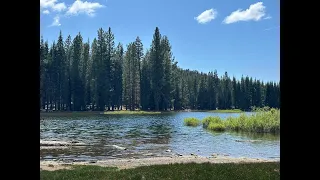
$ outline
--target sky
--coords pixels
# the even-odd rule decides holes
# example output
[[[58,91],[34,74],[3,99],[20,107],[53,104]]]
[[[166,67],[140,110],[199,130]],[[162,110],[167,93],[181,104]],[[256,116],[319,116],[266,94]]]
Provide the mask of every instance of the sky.
[[[125,47],[128,43],[134,41],[138,35],[142,41],[145,50],[150,47],[155,28],[159,27],[160,33],[167,36],[171,44],[173,55],[181,68],[206,72],[217,70],[219,77],[227,71],[229,76],[239,79],[242,75],[266,81],[280,81],[280,0],[267,0],[263,1],[255,0],[87,0],[40,0],[40,35],[50,43],[57,39],[61,29],[64,39],[69,35],[73,38],[80,32],[85,42],[93,40],[97,35],[97,30],[102,27],[105,31],[110,27],[115,36],[115,43],[121,42]]]

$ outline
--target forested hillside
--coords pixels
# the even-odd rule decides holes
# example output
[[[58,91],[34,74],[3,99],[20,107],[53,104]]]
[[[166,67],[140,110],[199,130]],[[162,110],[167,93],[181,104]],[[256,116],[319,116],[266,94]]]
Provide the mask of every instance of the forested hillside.
[[[280,82],[265,82],[249,77],[238,79],[229,76],[227,72],[219,76],[216,70],[208,73],[199,72],[195,70],[181,69],[174,57],[168,37],[160,34],[159,28],[155,29],[151,46],[145,52],[142,42],[138,36],[134,42],[125,45],[114,41],[114,35],[110,28],[106,31],[101,28],[97,32],[97,37],[90,41],[83,38],[80,33],[76,37],[64,36],[61,31],[58,40],[49,45],[41,36],[40,45],[40,109],[47,109],[65,111],[76,111],[95,110],[99,111],[124,109],[133,110],[137,109],[158,111],[190,109],[205,110],[238,108],[244,110],[250,110],[251,106],[261,107],[266,106],[279,108],[280,102]]]

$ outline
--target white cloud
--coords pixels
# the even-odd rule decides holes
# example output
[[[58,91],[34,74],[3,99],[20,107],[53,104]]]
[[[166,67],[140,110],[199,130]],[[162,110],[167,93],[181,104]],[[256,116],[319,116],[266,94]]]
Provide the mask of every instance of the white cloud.
[[[83,2],[80,0],[76,0],[68,9],[67,13],[65,14],[70,15],[87,14],[89,16],[93,17],[95,14],[96,9],[103,8],[104,6],[99,3],[95,2],[86,2],[88,1]]]
[[[46,14],[50,14],[50,11],[49,10],[45,10],[41,13]]]
[[[61,26],[60,19],[61,18],[57,15],[58,16],[55,16],[51,25],[49,26]]]
[[[54,10],[59,12],[65,10],[67,8],[64,2],[63,3],[59,3],[54,5],[52,8]]]
[[[40,9],[46,9],[46,10],[50,8],[51,9],[54,11],[56,11],[60,12],[64,10],[66,10],[67,7],[66,6],[64,2],[62,3],[57,3],[57,0],[40,0]]]
[[[209,9],[205,11],[200,14],[197,17],[193,18],[199,22],[197,23],[203,24],[207,23],[211,21],[217,17],[218,12],[216,10],[212,9]]]
[[[264,5],[263,7],[263,2],[258,2],[254,4],[251,4],[249,8],[245,10],[239,9],[238,10],[233,12],[228,16],[224,19],[223,23],[228,24],[234,23],[240,21],[257,21],[261,20],[261,18],[265,16],[265,11],[266,7]]]
[[[279,26],[276,26],[274,27],[269,28],[263,30],[265,31],[268,31],[273,29],[277,29],[281,27]]]
[[[40,0],[40,8],[46,8],[53,7],[55,4],[57,0]]]
[[[272,18],[269,14],[268,16],[263,19],[271,19]]]
[[[64,2],[57,2],[60,0],[40,0],[40,11],[44,14],[51,14],[56,15],[54,16],[52,24],[48,27],[55,26],[61,26],[60,19],[60,18],[65,16],[66,15],[70,15],[87,14],[87,15],[92,17],[94,16],[97,9],[104,7],[104,5],[99,4],[101,3],[76,0],[72,4],[67,6]]]

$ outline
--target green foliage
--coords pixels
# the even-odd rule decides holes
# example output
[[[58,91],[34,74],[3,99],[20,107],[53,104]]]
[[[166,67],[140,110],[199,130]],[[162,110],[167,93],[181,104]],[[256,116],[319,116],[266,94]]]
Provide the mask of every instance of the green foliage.
[[[207,129],[215,131],[225,131],[226,129],[226,127],[224,123],[209,123],[208,127],[207,128]]]
[[[89,180],[93,179],[97,180],[112,179],[116,180],[127,179],[177,179],[202,179],[237,180],[241,179],[252,180],[272,179],[276,180],[280,179],[280,163],[276,162],[269,163],[251,163],[239,164],[235,163],[219,164],[201,163],[203,164],[192,163],[182,164],[156,165],[139,167],[132,169],[126,169],[120,170],[116,168],[93,166],[90,165],[86,166],[77,166],[73,169],[69,170],[44,171],[40,170],[40,179],[45,180],[57,179],[62,180]]]
[[[219,124],[223,122],[221,118],[218,116],[211,116],[207,117],[202,120],[203,126],[205,128],[207,128],[210,123],[217,123]]]
[[[241,113],[239,117],[229,117],[225,120],[221,120],[220,117],[208,117],[203,120],[203,127],[208,129],[220,131],[225,129],[227,130],[242,131],[262,133],[280,133],[280,110],[272,108],[269,110],[268,108],[264,108],[262,109],[258,109],[254,114],[250,115],[242,114]]]
[[[199,119],[195,118],[185,118],[184,120],[184,124],[187,126],[198,126],[199,125],[201,121]]]
[[[207,117],[202,120],[203,126],[205,128],[210,130],[219,131],[223,131],[225,130],[225,126],[222,119],[220,117],[216,116],[210,116],[208,117]]]
[[[180,68],[173,54],[171,45],[168,37],[161,34],[159,28],[155,28],[152,42],[149,48],[145,51],[141,40],[138,36],[135,41],[128,44],[125,50],[120,42],[116,48],[114,35],[109,27],[107,31],[100,28],[97,32],[97,38],[93,39],[91,47],[89,41],[84,42],[80,32],[72,39],[70,35],[64,41],[62,31],[59,35],[58,39],[50,45],[44,41],[42,36],[40,40],[40,104],[42,109],[61,111],[83,111],[92,110],[97,111],[126,109],[133,110],[158,111],[191,109],[196,110],[219,110],[213,112],[228,112],[232,109],[239,109],[243,111],[249,111],[253,107],[261,108],[265,106],[280,108],[280,83],[270,82],[264,82],[247,77],[242,77],[238,80],[234,77],[230,78],[226,71],[222,77],[219,77],[217,71],[206,73]]]
[[[227,109],[223,110],[213,110],[209,112],[220,113],[242,113],[243,111],[239,109]]]

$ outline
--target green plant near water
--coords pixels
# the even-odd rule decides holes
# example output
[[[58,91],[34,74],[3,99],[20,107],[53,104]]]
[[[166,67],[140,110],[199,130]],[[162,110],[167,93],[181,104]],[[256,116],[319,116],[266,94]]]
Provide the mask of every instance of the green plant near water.
[[[48,171],[40,170],[40,179],[43,180],[61,180],[65,179],[70,180],[92,180],[90,179],[100,180],[111,179],[109,180],[131,179],[135,179],[139,180],[143,179],[147,180],[152,179],[202,179],[238,180],[241,179],[251,180],[262,179],[271,179],[276,180],[280,179],[280,162],[269,162],[267,163],[256,163],[234,164],[236,163],[216,164],[205,163],[199,164],[195,163],[177,164],[159,165],[145,166],[129,169],[124,169],[120,170],[116,168],[93,166],[94,165],[80,166],[74,166],[74,168],[70,170],[64,170]]]
[[[225,131],[226,129],[226,127],[224,123],[210,123],[208,127],[208,129],[216,131]]]
[[[254,114],[250,115],[242,114],[238,117],[229,117],[225,120],[223,120],[219,117],[206,117],[203,121],[203,126],[204,128],[216,131],[231,130],[238,131],[242,131],[262,133],[280,133],[280,110],[276,109],[257,109]]]
[[[210,116],[208,117],[207,117],[202,120],[203,126],[204,128],[216,131],[224,131],[226,128],[223,121],[220,117],[216,116]]]
[[[187,126],[197,126],[202,122],[198,119],[196,118],[185,118],[184,120],[184,124]]]
[[[224,110],[212,110],[208,112],[222,113],[242,113],[243,111],[239,109],[228,109]]]

